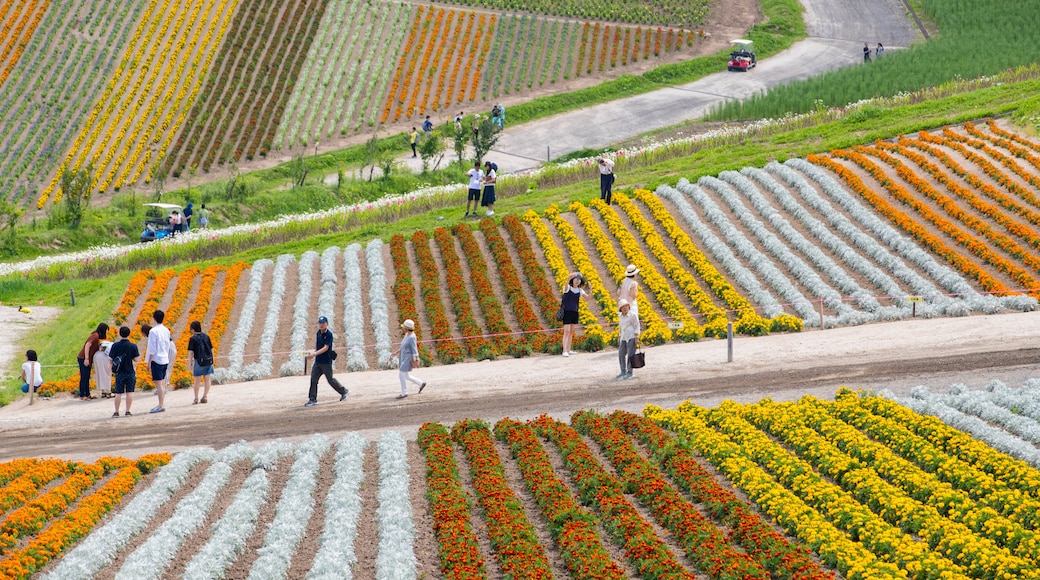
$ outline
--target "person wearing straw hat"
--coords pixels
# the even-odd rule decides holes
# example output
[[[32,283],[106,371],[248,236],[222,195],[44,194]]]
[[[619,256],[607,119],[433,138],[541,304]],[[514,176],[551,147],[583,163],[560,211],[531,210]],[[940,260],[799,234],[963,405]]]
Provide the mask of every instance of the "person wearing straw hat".
[[[624,279],[620,285],[618,297],[619,301],[623,299],[628,301],[634,315],[638,317],[638,305],[637,298],[639,290],[639,286],[635,279],[636,275],[641,271],[635,265],[629,264],[626,269]]]
[[[638,336],[641,331],[639,319],[632,309],[630,304],[625,298],[618,301],[619,313],[619,333],[618,344],[619,348],[618,355],[620,372],[615,378],[622,379],[628,379],[632,378],[631,356],[636,352],[636,344]]]
[[[573,272],[568,276],[566,284],[562,291],[561,306],[563,314],[561,322],[563,323],[562,356],[567,357],[574,353],[570,350],[572,344],[575,326],[579,323],[579,300],[588,294],[583,288],[586,283],[584,278],[579,272]]]
[[[338,380],[334,378],[332,369],[334,336],[332,332],[328,327],[328,320],[326,316],[319,316],[318,321],[318,327],[315,350],[306,354],[306,358],[314,358],[310,380],[309,398],[304,407],[311,407],[317,405],[317,387],[320,376],[324,375],[330,385],[340,396],[340,401],[345,400],[350,392]]]
[[[411,319],[407,319],[400,325],[404,334],[399,351],[399,375],[401,390],[396,399],[402,399],[407,397],[407,382],[411,381],[419,386],[420,395],[428,383],[410,375],[411,370],[420,364],[419,354],[415,332],[415,322]]]

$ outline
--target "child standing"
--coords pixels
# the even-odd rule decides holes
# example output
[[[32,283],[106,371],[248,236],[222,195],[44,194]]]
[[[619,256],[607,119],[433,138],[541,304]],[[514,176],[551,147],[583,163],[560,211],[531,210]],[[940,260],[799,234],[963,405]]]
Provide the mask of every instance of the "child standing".
[[[415,326],[414,321],[407,318],[401,326],[404,335],[399,352],[399,374],[401,390],[396,399],[402,399],[407,397],[407,382],[410,381],[419,385],[419,391],[420,395],[427,383],[415,377],[412,377],[410,373],[414,366],[418,366],[420,361],[416,337],[414,331]]]

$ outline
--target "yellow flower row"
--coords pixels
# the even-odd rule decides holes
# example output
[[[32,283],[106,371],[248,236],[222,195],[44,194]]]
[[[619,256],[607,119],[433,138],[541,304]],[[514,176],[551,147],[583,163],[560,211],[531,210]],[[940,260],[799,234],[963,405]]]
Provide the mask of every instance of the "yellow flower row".
[[[935,506],[924,504],[881,477],[870,465],[850,457],[827,438],[805,425],[796,403],[774,403],[767,400],[755,405],[725,405],[729,413],[758,427],[795,450],[797,456],[834,482],[889,523],[921,538],[932,549],[965,568],[968,574],[974,577],[993,578],[1010,571],[1017,578],[1039,578],[1040,574],[1029,560],[1014,555],[990,539],[978,536],[964,524],[943,516]],[[766,446],[768,455],[796,465],[798,460],[774,443]],[[748,430],[752,438],[764,441],[769,439],[757,431]]]
[[[686,341],[697,340],[704,336],[704,331],[694,317],[675,295],[667,281],[644,255],[638,243],[622,222],[616,212],[599,199],[591,201],[590,206],[599,212],[611,233],[617,240],[626,258],[639,269],[643,285],[655,296],[667,314],[675,320],[683,323],[683,328],[673,331],[673,336]],[[583,226],[589,234],[608,267],[619,282],[624,279],[625,267],[617,260],[617,256],[606,236],[595,222],[589,209],[579,204],[572,204]],[[642,304],[650,304],[649,300],[644,298],[644,293],[640,292],[636,297],[640,304],[640,317],[644,318]],[[656,322],[655,318],[660,318],[654,310],[653,317],[646,317],[648,327]]]
[[[552,236],[548,228],[536,212],[529,210],[523,217],[525,222],[531,227],[551,269],[559,287],[564,287],[569,272],[561,251]],[[609,342],[611,338],[616,341],[616,330],[609,336],[598,323],[596,318],[584,301],[579,301],[579,319],[584,328],[584,336],[595,336],[600,338],[604,343]]]
[[[783,486],[746,456],[739,446],[701,420],[687,401],[673,411],[650,405],[643,411],[646,416],[679,433],[681,438],[718,469],[765,512],[787,531],[809,546],[826,564],[835,567],[850,580],[876,580],[907,577],[906,572],[889,563],[882,561],[860,543],[852,540],[819,512]]]

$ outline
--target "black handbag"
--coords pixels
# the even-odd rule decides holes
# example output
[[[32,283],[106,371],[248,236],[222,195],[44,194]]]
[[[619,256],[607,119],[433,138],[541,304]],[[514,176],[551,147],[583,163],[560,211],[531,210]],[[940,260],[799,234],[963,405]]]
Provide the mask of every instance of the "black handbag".
[[[643,368],[645,365],[645,354],[642,350],[637,347],[637,351],[629,356],[629,364],[632,369]]]
[[[334,362],[338,357],[338,355],[336,351],[334,350],[330,350],[330,357]]]
[[[556,313],[556,320],[560,322],[562,322],[564,317],[564,310],[562,306],[561,306]]]

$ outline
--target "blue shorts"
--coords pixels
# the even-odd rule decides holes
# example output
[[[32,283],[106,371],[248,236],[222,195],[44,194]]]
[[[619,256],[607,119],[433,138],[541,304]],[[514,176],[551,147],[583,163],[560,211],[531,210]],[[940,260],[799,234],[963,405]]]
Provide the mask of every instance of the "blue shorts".
[[[198,377],[212,375],[214,370],[214,366],[212,364],[203,366],[196,361],[195,363],[194,361],[193,376]]]
[[[29,391],[29,387],[27,383],[26,383],[22,385],[21,389],[23,393],[28,393]],[[34,392],[38,391],[38,389],[43,385],[37,385],[33,390]]]
[[[158,381],[165,380],[167,374],[168,364],[160,364],[151,360],[150,365],[150,371],[151,377],[153,381]]]
[[[115,377],[113,393],[118,394],[131,393],[135,392],[136,382],[136,374],[116,374]]]

